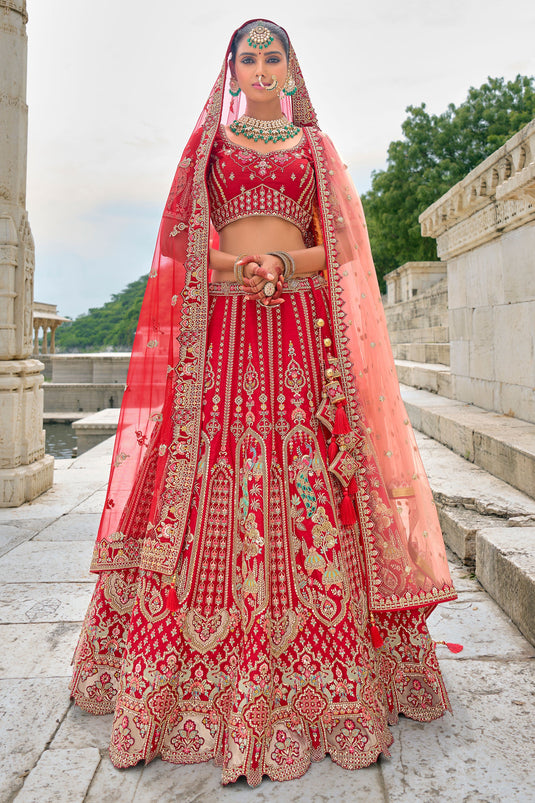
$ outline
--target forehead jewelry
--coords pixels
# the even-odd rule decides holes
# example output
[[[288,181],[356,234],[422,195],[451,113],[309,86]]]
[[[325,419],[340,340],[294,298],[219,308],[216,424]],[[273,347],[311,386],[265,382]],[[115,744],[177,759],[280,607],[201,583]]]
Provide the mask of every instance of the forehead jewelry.
[[[248,45],[256,49],[257,48],[261,50],[268,47],[272,43],[274,38],[268,28],[259,24],[250,31],[247,41]]]

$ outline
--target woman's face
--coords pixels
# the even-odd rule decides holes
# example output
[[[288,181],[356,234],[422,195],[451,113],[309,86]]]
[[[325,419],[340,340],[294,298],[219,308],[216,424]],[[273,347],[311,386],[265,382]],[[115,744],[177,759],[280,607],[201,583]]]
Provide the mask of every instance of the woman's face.
[[[288,65],[284,47],[276,36],[267,48],[261,50],[248,45],[247,33],[242,39],[238,47],[234,64],[234,73],[239,86],[247,98],[256,101],[277,96],[286,81],[288,70]],[[275,78],[278,82],[278,88],[272,91],[265,89],[266,85],[271,85]]]

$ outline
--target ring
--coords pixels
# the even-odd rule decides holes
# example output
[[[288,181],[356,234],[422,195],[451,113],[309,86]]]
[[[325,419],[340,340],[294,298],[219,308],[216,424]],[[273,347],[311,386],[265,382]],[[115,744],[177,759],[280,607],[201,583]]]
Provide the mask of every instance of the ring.
[[[266,297],[270,297],[273,296],[276,291],[276,287],[274,283],[271,281],[267,281],[264,286],[263,288],[263,292]]]

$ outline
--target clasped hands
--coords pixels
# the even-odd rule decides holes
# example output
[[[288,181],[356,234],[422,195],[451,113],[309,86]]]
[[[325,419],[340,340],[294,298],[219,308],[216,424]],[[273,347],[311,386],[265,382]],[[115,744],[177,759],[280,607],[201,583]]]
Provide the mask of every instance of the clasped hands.
[[[259,255],[243,255],[236,261],[236,265],[241,265],[243,269],[243,283],[240,287],[246,296],[247,300],[255,300],[266,306],[277,306],[284,303],[284,299],[281,298],[284,281],[283,275],[285,266],[281,258],[270,254],[261,254]],[[264,291],[265,285],[271,281],[275,287],[275,292],[268,296]]]

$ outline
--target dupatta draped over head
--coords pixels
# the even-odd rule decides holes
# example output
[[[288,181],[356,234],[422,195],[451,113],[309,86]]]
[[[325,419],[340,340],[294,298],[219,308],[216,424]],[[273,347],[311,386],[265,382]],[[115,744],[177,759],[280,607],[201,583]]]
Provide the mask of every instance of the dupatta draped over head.
[[[208,312],[209,248],[213,238],[206,178],[212,144],[221,121],[228,124],[243,113],[243,95],[232,102],[228,93],[230,44],[218,77],[180,160],[164,210],[135,338],[114,449],[107,495],[92,564],[93,571],[138,567],[171,576],[175,570],[184,540],[199,451]],[[303,129],[314,159],[317,187],[317,203],[326,254],[329,297],[338,366],[350,427],[362,438],[355,504],[359,515],[355,535],[361,539],[370,612],[424,607],[429,613],[437,602],[455,598],[434,502],[400,393],[361,203],[347,171],[327,136],[319,128],[294,50],[290,45],[289,67],[298,88],[293,97],[280,97],[285,115]],[[139,471],[146,476],[146,483],[133,483]],[[172,398],[172,407],[162,413],[165,398]]]

